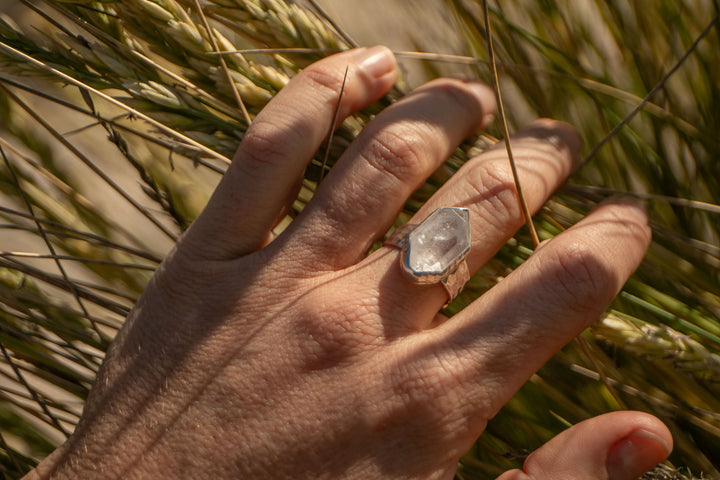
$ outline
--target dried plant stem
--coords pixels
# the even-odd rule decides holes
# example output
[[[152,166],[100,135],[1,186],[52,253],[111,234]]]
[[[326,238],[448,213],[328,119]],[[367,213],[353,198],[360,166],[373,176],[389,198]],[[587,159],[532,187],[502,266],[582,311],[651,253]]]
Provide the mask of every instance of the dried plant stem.
[[[602,148],[605,144],[609,141],[641,111],[654,95],[664,87],[669,79],[695,50],[701,42],[712,30],[720,20],[720,14],[716,14],[715,16],[705,28],[698,36],[693,43],[675,64],[651,90],[635,108],[628,114],[601,140],[592,149],[583,159],[580,165],[584,165],[592,159]]]
[[[38,218],[7,207],[0,206],[0,212],[30,219],[48,226],[66,231],[68,233],[52,232],[46,230],[46,234],[59,235],[69,238],[74,238],[88,241],[93,240],[100,244],[138,256],[159,264],[160,258],[145,251],[128,246],[122,246],[99,236],[86,232],[82,232],[62,224]],[[81,194],[55,176],[41,165],[27,157],[14,146],[0,137],[0,146],[29,165],[49,181],[63,194],[86,209],[92,209],[92,202]],[[124,236],[137,245],[142,245],[141,241],[127,228],[120,223],[109,219],[108,223]]]
[[[608,381],[608,378],[605,372],[602,364],[593,353],[588,342],[581,336],[577,336],[575,340],[578,345],[585,356],[590,362],[595,369],[600,379],[600,381],[605,387],[613,399],[620,408],[627,409],[627,407],[620,397],[614,385]]]
[[[59,255],[55,253],[47,254],[43,254],[32,252],[8,251],[0,251],[0,257],[9,258],[24,258],[47,259],[53,259],[57,261],[63,260],[83,263],[88,264],[107,265],[119,268],[142,270],[154,272],[156,268],[152,266],[145,265],[134,263],[124,263],[107,260],[87,258],[69,255]],[[46,236],[43,231],[41,235]]]
[[[48,408],[47,404],[29,384],[20,370],[12,359],[2,342],[0,342],[0,349],[7,363],[13,371],[19,383],[26,388],[34,400],[42,410],[55,427],[68,438],[70,434],[55,416]]]
[[[39,61],[32,57],[0,41],[0,49],[13,56],[29,64],[55,76],[64,81],[101,98],[137,117],[145,121],[165,134],[182,142],[189,146],[202,152],[229,165],[232,162],[228,158],[192,139],[174,130],[155,120],[149,116],[135,109],[129,107],[120,101],[68,75]]]
[[[214,106],[218,111],[231,116],[235,114],[235,109],[220,100],[197,86],[184,77],[137,51],[116,40],[100,29],[77,17],[67,15],[67,11],[55,3],[45,0],[44,3],[54,9],[61,17],[70,19],[90,34],[106,43],[111,47],[136,58],[142,63],[170,78],[179,85],[194,93]],[[60,30],[71,36],[73,34],[66,30],[61,23],[57,21],[50,15],[27,0],[21,0],[23,4],[42,17]],[[244,109],[244,102],[242,106]]]
[[[356,42],[339,26],[315,0],[307,0],[318,13],[335,31],[348,45],[354,48],[356,48],[360,45]]]
[[[491,72],[494,89],[496,93],[498,107],[498,112],[502,127],[506,149],[518,195],[518,200],[535,247],[539,246],[539,238],[532,220],[532,216],[527,204],[519,178],[517,168],[512,151],[509,130],[505,113],[495,58],[489,12],[487,0],[483,0],[484,17],[490,68]]]
[[[720,214],[720,205],[689,199],[668,196],[614,189],[605,188],[591,185],[583,185],[569,184],[562,187],[564,191],[581,193],[590,192],[608,196],[624,195],[644,200],[663,202],[673,205],[700,210],[715,214]]]
[[[225,60],[224,56],[220,55],[219,58],[223,71],[229,84],[236,101],[245,121],[248,126],[253,122],[235,83]],[[215,52],[221,51],[208,21],[205,15],[199,0],[194,0],[195,6],[202,21],[212,47]]]
[[[149,220],[161,231],[172,240],[176,240],[176,235],[168,229],[145,208],[140,204],[128,193],[85,155],[73,144],[66,139],[30,107],[8,89],[0,84],[0,89],[10,98],[25,111],[40,125],[65,147],[71,152],[112,188],[117,192],[145,217]]]
[[[46,235],[49,235],[83,241],[133,255],[150,261],[158,265],[162,261],[160,257],[155,256],[143,250],[111,241],[101,236],[91,233],[81,231],[59,223],[35,217],[23,212],[18,211],[4,206],[0,206],[0,213],[5,213],[11,215],[36,221],[48,227],[55,228],[59,230],[51,230],[45,229]],[[39,233],[37,230],[19,225],[7,225],[3,224],[0,228],[22,229],[30,232]],[[4,144],[0,140],[0,149]]]
[[[328,137],[327,146],[323,160],[320,173],[320,181],[322,181],[325,175],[326,170],[333,139],[339,114],[341,102],[343,96],[349,69],[348,65],[345,70],[343,80],[340,89],[337,104],[333,116],[330,128],[329,139]]]
[[[132,134],[146,141],[167,149],[171,152],[176,144],[171,141],[162,139],[151,135],[144,131],[135,129],[118,122],[119,119],[134,117],[134,113],[132,111],[110,118],[99,118],[98,114],[61,99],[40,91],[24,84],[19,83],[4,77],[0,76],[0,83],[2,83],[24,91],[68,109],[96,119],[97,120],[76,130],[64,133],[65,137],[98,125],[105,124]],[[192,158],[193,162],[219,174],[224,174],[225,170],[201,158]],[[202,90],[196,91],[200,94]],[[124,234],[129,235],[127,231]]]
[[[68,291],[68,285],[62,278],[51,274],[43,270],[18,261],[13,259],[0,257],[0,268],[16,271],[28,276],[39,280],[52,286]],[[109,299],[93,293],[85,289],[77,288],[77,282],[74,282],[76,286],[76,290],[79,296],[88,301],[108,311],[118,315],[124,317],[129,313],[129,308],[125,305],[120,304]],[[63,306],[47,303],[46,306],[70,313],[77,316],[79,312],[75,312]],[[117,329],[118,325],[113,325],[102,319],[93,316],[92,318],[95,323]],[[36,297],[35,301],[39,301]]]
[[[70,279],[52,243],[46,233],[41,223],[37,221],[31,201],[26,195],[12,165],[5,154],[4,150],[0,146],[0,153],[11,177],[27,209],[29,214],[35,221],[35,225],[49,252],[68,287],[69,291],[71,292],[82,312],[84,317],[88,319],[101,342],[106,342],[107,340],[91,316],[80,296],[75,285]]]
[[[207,55],[219,55],[221,56],[226,55],[243,54],[241,55],[250,54],[329,54],[339,53],[343,51],[342,49],[326,49],[316,48],[294,47],[289,47],[287,48],[256,48],[220,51],[216,52],[208,52]]]
[[[497,70],[525,72],[549,77],[574,83],[583,88],[606,95],[632,105],[637,109],[667,120],[692,137],[699,137],[703,134],[693,125],[687,121],[672,114],[665,108],[649,101],[649,97],[644,98],[638,97],[632,93],[594,79],[580,77],[533,66],[501,62],[494,61]],[[412,60],[449,63],[459,65],[490,65],[489,61],[476,57],[465,55],[415,51],[392,50],[395,57]],[[292,54],[327,54],[340,53],[342,49],[296,48],[260,48],[242,49],[208,53],[208,55],[230,55],[234,54],[249,55]]]
[[[5,440],[1,432],[0,433],[0,447],[5,451],[16,470],[20,472],[25,473],[26,469],[20,465],[16,456],[12,449],[10,449]]]

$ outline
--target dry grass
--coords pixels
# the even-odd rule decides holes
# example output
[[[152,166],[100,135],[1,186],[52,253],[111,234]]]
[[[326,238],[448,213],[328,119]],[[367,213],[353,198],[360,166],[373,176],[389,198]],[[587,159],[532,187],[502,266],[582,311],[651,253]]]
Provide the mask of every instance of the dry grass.
[[[0,457],[6,476],[14,479],[53,449],[72,430],[106,346],[163,255],[202,208],[248,125],[240,101],[251,118],[305,64],[357,41],[382,44],[382,31],[353,31],[340,20],[337,29],[306,3],[290,4],[280,0],[214,0],[202,2],[205,15],[199,15],[197,0],[52,1],[22,2],[30,22],[18,28],[10,18],[0,20],[0,298]],[[517,0],[491,4],[490,18],[510,130],[540,115],[576,124],[586,142],[586,164],[534,220],[542,240],[567,228],[605,197],[620,192],[647,200],[655,238],[647,258],[602,321],[552,359],[491,422],[486,433],[461,462],[459,478],[487,478],[518,464],[519,458],[557,432],[589,416],[622,407],[654,412],[672,428],[677,445],[671,463],[708,478],[720,478],[720,273],[720,163],[720,111],[718,7],[712,0],[672,1]],[[402,47],[416,52],[397,54],[409,72],[394,94],[342,124],[332,142],[328,166],[377,110],[425,78],[450,72],[489,80],[484,22],[480,1],[423,2],[404,13]],[[459,309],[524,261],[533,245],[524,229],[476,276],[453,308]],[[405,219],[468,157],[502,135],[496,125],[486,136],[469,141],[412,197],[399,221]],[[301,210],[324,171],[322,153],[308,170],[294,213]],[[414,26],[431,24],[447,35],[431,34]],[[656,478],[683,478],[668,469],[655,472]],[[267,49],[305,48],[304,52],[267,53]],[[223,56],[211,55],[219,49],[247,51]]]

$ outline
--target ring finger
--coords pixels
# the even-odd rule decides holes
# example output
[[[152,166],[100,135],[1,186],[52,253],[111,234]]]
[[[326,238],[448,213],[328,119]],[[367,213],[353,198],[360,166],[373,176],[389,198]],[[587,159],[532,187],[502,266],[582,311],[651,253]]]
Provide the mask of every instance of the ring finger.
[[[434,195],[409,222],[417,225],[439,207],[465,207],[470,213],[471,249],[466,260],[471,275],[479,270],[515,232],[522,224],[524,220],[504,143],[500,143],[469,162]],[[533,212],[537,211],[572,172],[577,162],[579,151],[579,139],[572,128],[563,123],[547,120],[539,120],[514,136],[511,143],[521,183],[529,209]],[[425,328],[434,318],[436,313],[448,300],[448,293],[442,284],[423,286],[411,282],[400,270],[397,249],[385,248],[376,253],[382,257],[371,262],[372,268],[361,269],[369,275],[377,275],[377,270],[382,268],[385,273],[379,283],[379,293],[386,310],[381,314],[386,318],[393,318],[411,328]]]

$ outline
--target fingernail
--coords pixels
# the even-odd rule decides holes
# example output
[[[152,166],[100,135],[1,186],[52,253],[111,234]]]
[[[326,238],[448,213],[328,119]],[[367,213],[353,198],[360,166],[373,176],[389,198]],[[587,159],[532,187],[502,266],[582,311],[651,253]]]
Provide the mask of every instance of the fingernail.
[[[396,67],[395,58],[391,50],[383,46],[377,46],[358,50],[354,58],[359,68],[376,78],[382,77],[394,71]]]
[[[606,467],[609,480],[632,480],[636,479],[665,459],[670,454],[671,448],[664,439],[646,430],[637,430],[611,447],[606,462]]]

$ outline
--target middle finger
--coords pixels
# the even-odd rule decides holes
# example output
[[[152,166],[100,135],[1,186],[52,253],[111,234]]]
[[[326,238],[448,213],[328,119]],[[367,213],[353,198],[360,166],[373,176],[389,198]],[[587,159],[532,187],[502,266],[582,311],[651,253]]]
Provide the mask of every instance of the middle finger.
[[[365,128],[327,177],[303,213],[291,226],[286,237],[301,269],[317,273],[340,270],[354,264],[364,256],[373,243],[386,231],[409,196],[436,169],[447,159],[463,139],[486,124],[495,107],[494,93],[484,84],[453,79],[441,79],[429,83],[406,97],[380,114]]]

